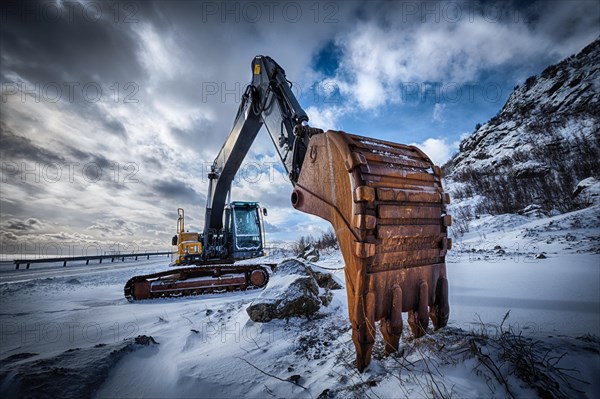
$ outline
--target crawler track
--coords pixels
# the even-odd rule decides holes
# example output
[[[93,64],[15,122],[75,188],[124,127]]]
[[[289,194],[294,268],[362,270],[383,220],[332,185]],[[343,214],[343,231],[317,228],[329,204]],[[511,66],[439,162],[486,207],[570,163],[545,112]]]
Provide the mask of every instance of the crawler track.
[[[219,266],[200,266],[175,269],[157,273],[133,277],[124,285],[124,295],[129,301],[146,299],[187,296],[229,292],[263,288],[268,284],[269,274],[265,265],[231,265]]]

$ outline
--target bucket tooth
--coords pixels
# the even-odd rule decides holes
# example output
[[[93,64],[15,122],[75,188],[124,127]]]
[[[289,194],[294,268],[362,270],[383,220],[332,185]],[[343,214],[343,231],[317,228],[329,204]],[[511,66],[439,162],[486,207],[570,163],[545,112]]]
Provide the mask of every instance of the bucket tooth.
[[[445,278],[440,278],[437,283],[436,292],[436,297],[434,305],[430,306],[430,317],[431,317],[434,329],[438,329],[446,326],[448,321],[449,314],[448,291],[448,280]]]
[[[394,352],[398,349],[400,337],[401,337],[403,327],[402,312],[402,290],[399,285],[392,288],[392,308],[389,316],[381,321],[380,329],[385,343],[385,354],[387,355]]]
[[[423,281],[419,284],[419,290],[418,309],[416,321],[416,325],[417,331],[412,333],[417,337],[423,336],[426,333],[429,321],[429,309],[428,302],[429,304],[428,286],[427,282]]]
[[[402,331],[402,313],[408,313],[408,322],[415,337],[425,334],[431,317],[435,329],[446,326],[449,313],[445,255],[452,243],[447,237],[447,229],[451,224],[451,218],[445,211],[450,198],[442,189],[442,172],[422,151],[415,147],[350,134],[338,131],[329,131],[312,136],[306,153],[316,153],[312,148],[318,148],[318,156],[305,158],[295,189],[303,197],[293,203],[295,209],[321,217],[332,224],[344,258],[350,319],[355,347],[357,368],[362,371],[369,365],[375,335],[374,324],[379,320],[387,354],[397,349]]]

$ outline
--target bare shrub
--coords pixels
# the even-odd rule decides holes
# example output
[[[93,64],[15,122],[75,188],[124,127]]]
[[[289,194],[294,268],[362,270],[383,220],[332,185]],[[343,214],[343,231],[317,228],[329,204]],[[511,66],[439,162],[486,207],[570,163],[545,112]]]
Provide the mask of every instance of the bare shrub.
[[[314,244],[318,250],[329,249],[338,249],[339,247],[337,239],[332,229],[322,233],[322,235],[318,238]]]
[[[529,140],[525,149],[517,149],[494,169],[463,168],[452,175],[453,180],[466,184],[453,194],[456,199],[470,198],[475,194],[482,194],[486,199],[476,207],[475,212],[495,214],[506,213],[514,213],[532,204],[538,204],[546,211],[557,209],[562,212],[575,210],[582,205],[573,200],[572,193],[577,183],[588,177],[600,178],[600,134],[597,130],[588,135],[581,131],[573,132],[571,140],[566,140],[558,129],[564,128],[567,122],[562,117],[554,120],[542,121],[528,126]],[[516,173],[512,166],[527,162],[532,161],[542,166],[539,170],[526,173]]]
[[[473,218],[473,214],[472,210],[470,206],[461,206],[452,210],[453,222],[451,227],[451,231],[453,236],[458,238],[462,237],[465,233],[469,232],[469,223]]]
[[[324,232],[316,239],[310,235],[302,236],[295,241],[292,245],[293,254],[296,256],[303,256],[308,246],[312,246],[319,251],[329,249],[340,249],[334,232],[331,229],[325,232]]]
[[[314,239],[312,236],[308,235],[309,236],[302,236],[295,241],[292,246],[292,250],[294,255],[297,256],[302,256],[309,245],[314,243]]]
[[[574,391],[581,394],[577,387],[585,382],[575,375],[579,372],[574,369],[562,367],[560,363],[566,353],[557,353],[544,342],[523,335],[522,331],[517,330],[511,326],[504,326],[511,311],[507,311],[500,325],[480,322],[479,326],[471,332],[469,340],[470,353],[480,362],[476,365],[476,370],[488,373],[504,387],[508,397],[515,397],[507,381],[510,375],[514,375],[536,391],[541,398],[568,398]]]

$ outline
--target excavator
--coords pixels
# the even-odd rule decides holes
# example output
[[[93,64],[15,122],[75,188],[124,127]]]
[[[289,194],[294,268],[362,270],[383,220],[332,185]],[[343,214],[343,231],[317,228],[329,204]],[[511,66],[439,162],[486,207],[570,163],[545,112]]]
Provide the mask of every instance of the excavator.
[[[268,56],[256,56],[251,63],[252,79],[242,97],[232,129],[211,167],[203,233],[187,234],[183,230],[183,211],[180,211],[178,264],[191,266],[150,275],[134,277],[125,285],[125,296],[131,300],[258,288],[267,286],[269,274],[264,265],[234,265],[236,260],[262,256],[264,240],[259,204],[227,201],[232,182],[261,127],[265,125],[292,184],[291,203],[296,210],[318,216],[331,222],[343,256],[349,314],[356,353],[356,366],[361,372],[369,365],[378,321],[387,353],[397,351],[403,328],[403,312],[407,313],[407,323],[416,339],[426,333],[430,318],[435,329],[446,326],[449,315],[448,288],[445,257],[452,244],[448,234],[451,218],[446,211],[451,198],[443,191],[441,170],[417,147],[331,130],[326,131],[308,125],[309,118],[294,96],[283,68]]]
[[[185,230],[185,214],[183,208],[178,208],[177,233],[172,239],[172,245],[177,247],[176,256],[170,266],[193,266],[146,275],[133,277],[125,284],[124,291],[125,297],[130,300],[185,296],[217,293],[258,288],[264,288],[267,284],[269,275],[265,265],[256,264],[250,265],[231,265],[236,261],[264,256],[264,227],[262,215],[266,215],[266,209],[260,207],[257,202],[237,202],[230,202],[224,207],[225,221],[224,227],[214,234],[207,246],[203,239],[208,233],[189,232]]]

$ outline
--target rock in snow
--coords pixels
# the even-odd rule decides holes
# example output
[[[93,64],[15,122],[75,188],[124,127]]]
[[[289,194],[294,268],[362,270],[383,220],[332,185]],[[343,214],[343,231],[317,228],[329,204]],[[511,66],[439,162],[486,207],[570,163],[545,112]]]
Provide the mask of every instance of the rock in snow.
[[[255,301],[247,309],[247,313],[254,322],[266,322],[276,319],[283,319],[291,317],[308,317],[318,311],[321,305],[319,297],[319,286],[309,270],[303,263],[295,259],[288,259],[279,264],[270,279],[267,287]]]
[[[319,251],[314,247],[312,243],[309,243],[305,248],[301,257],[302,258],[310,262],[315,262],[319,261],[320,257]]]
[[[460,152],[451,160],[452,167],[446,171],[448,178],[454,179],[469,169],[509,173],[521,178],[540,176],[549,178],[556,165],[550,155],[553,150],[559,151],[561,157],[570,157],[578,160],[581,156],[581,148],[575,145],[579,136],[587,136],[591,142],[596,142],[598,133],[598,108],[600,104],[600,86],[596,83],[600,77],[600,70],[597,66],[600,59],[600,39],[596,39],[579,53],[547,68],[538,76],[532,76],[523,84],[515,89],[498,115],[477,129],[460,143]],[[532,151],[537,147],[546,148],[541,152],[547,155],[543,161],[533,159]]]
[[[590,177],[579,182],[576,188],[573,193],[573,197],[582,205],[587,206],[594,204],[600,204],[600,181],[594,177]]]
[[[333,278],[332,274],[319,272],[314,270],[308,269],[308,270],[315,279],[319,287],[323,288],[327,291],[332,290],[342,289],[343,287]]]

